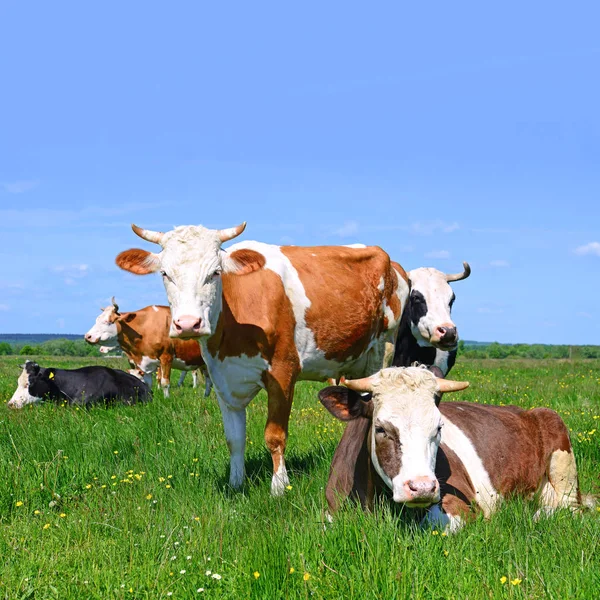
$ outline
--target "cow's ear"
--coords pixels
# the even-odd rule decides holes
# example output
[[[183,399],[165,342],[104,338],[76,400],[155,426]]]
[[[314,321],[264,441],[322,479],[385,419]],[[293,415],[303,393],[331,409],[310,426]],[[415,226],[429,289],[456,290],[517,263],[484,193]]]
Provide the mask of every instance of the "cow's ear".
[[[327,410],[336,418],[343,421],[350,421],[359,417],[364,417],[371,418],[373,411],[371,396],[367,395],[363,396],[357,392],[344,386],[331,386],[320,390],[318,395],[320,401]]]
[[[127,314],[124,318],[123,316],[122,321],[129,323],[133,321],[136,317],[136,313],[135,312]]]
[[[120,253],[116,258],[115,263],[122,269],[138,275],[144,275],[155,272],[160,269],[160,260],[157,255],[141,249],[130,249]]]
[[[223,258],[222,262],[224,272],[242,275],[261,269],[265,266],[266,260],[263,254],[254,250],[245,248],[241,248],[232,252],[223,252]]]

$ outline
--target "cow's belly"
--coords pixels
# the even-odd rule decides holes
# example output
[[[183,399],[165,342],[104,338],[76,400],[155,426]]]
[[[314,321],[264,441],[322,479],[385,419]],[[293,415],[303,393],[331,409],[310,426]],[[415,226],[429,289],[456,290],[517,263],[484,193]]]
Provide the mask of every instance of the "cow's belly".
[[[262,374],[270,368],[268,362],[259,355],[249,357],[245,355],[230,357],[220,360],[214,358],[205,350],[204,357],[212,383],[221,399],[234,409],[244,409],[264,385],[262,381]]]
[[[157,369],[160,364],[159,359],[155,358],[151,358],[147,356],[143,356],[137,366],[141,370],[145,373],[154,373]]]
[[[384,336],[371,341],[365,351],[357,357],[342,361],[331,359],[326,359],[323,351],[315,349],[300,356],[301,362],[301,370],[298,379],[303,380],[324,381],[330,378],[338,379],[342,376],[349,378],[360,378],[373,373],[382,368],[385,348],[385,341]]]
[[[184,361],[176,357],[175,356],[172,362],[172,367],[177,369],[180,370],[187,371],[194,370],[198,369],[198,365],[192,364],[188,364]]]

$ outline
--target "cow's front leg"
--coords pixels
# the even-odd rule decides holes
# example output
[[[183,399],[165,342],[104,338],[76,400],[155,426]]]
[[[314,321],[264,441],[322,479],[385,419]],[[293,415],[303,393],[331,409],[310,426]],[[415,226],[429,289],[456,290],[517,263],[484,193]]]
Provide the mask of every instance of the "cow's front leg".
[[[192,371],[192,375],[193,389],[196,389],[198,384],[198,370],[196,369]]]
[[[244,459],[246,439],[246,408],[233,409],[218,396],[218,400],[222,415],[225,435],[230,454],[230,485],[234,488],[240,488],[243,483],[245,475]]]
[[[165,398],[169,397],[171,368],[172,364],[172,357],[163,355],[160,360],[161,371],[160,384],[164,394]]]
[[[266,444],[271,454],[273,463],[273,473],[271,487],[271,495],[276,496],[283,495],[289,483],[284,457],[287,440],[288,428],[294,389],[294,380],[285,374],[278,374],[274,372],[266,372],[264,376],[266,389],[268,394],[268,416],[264,435]]]
[[[204,379],[205,385],[204,396],[205,398],[209,396],[212,388],[212,381],[208,372],[206,365],[199,367],[202,372]]]
[[[181,387],[183,385],[187,372],[185,371],[181,371],[180,377],[178,381],[177,387]]]

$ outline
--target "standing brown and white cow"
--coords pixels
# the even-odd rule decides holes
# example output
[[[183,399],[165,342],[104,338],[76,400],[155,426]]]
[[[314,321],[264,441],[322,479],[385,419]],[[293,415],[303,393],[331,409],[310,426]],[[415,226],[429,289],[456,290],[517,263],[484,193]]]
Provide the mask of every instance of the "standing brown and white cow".
[[[114,347],[119,346],[127,357],[131,365],[136,367],[133,374],[138,375],[151,387],[153,373],[159,369],[160,382],[165,396],[169,396],[171,367],[182,370],[182,375],[187,371],[192,371],[195,388],[197,383],[197,370],[201,370],[205,379],[205,397],[210,394],[211,384],[198,342],[194,340],[178,340],[169,338],[169,329],[171,321],[171,313],[169,307],[152,305],[136,311],[121,313],[113,297],[111,305],[102,309],[94,325],[84,336],[86,341],[91,344],[100,344],[104,347]]]
[[[218,397],[231,458],[230,484],[238,488],[244,480],[244,456],[246,437],[246,407],[261,388],[269,395],[265,440],[273,459],[272,495],[282,494],[289,482],[284,460],[289,418],[296,381],[302,379],[322,381],[344,375],[359,377],[373,373],[391,362],[398,324],[408,295],[408,287],[392,267],[389,256],[378,247],[309,247],[277,246],[256,242],[245,242],[223,250],[221,244],[240,235],[245,228],[244,224],[230,229],[212,230],[199,226],[186,226],[164,233],[148,231],[132,226],[135,233],[144,239],[161,245],[162,251],[157,255],[137,248],[123,252],[115,260],[120,267],[136,274],[161,273],[172,311],[171,337],[198,338]]]
[[[544,408],[526,410],[513,406],[495,406],[461,402],[440,402],[440,393],[463,390],[469,383],[438,379],[424,367],[385,369],[370,377],[323,389],[319,393],[320,402],[336,417],[349,422],[333,457],[326,495],[331,512],[337,510],[344,499],[350,496],[358,498],[364,507],[371,508],[377,487],[388,487],[392,492],[394,501],[417,507],[432,506],[425,519],[453,531],[459,528],[474,506],[489,516],[506,496],[520,494],[528,497],[538,494],[542,509],[548,514],[559,507],[578,508],[581,504],[576,465],[567,428],[557,412]]]

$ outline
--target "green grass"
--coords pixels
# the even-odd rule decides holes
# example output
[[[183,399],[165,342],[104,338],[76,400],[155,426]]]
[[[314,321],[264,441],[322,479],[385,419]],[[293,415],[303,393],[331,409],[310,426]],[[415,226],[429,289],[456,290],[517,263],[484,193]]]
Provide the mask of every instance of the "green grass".
[[[266,397],[261,393],[249,407],[247,466],[249,480],[241,493],[227,488],[228,456],[219,411],[213,396],[206,400],[188,386],[172,392],[170,400],[155,391],[155,401],[146,406],[83,410],[45,405],[12,412],[0,404],[0,555],[5,566],[0,572],[0,596],[7,598],[169,598],[211,597],[216,598],[557,598],[597,599],[600,588],[600,512],[592,511],[579,516],[563,512],[534,523],[535,505],[520,500],[508,501],[490,521],[478,518],[454,537],[418,528],[407,509],[399,515],[384,504],[373,514],[365,514],[351,505],[340,512],[331,526],[324,528],[324,492],[330,461],[343,427],[320,407],[316,394],[321,384],[302,383],[297,386],[287,456],[292,488],[283,498],[270,498],[271,460],[261,439],[266,417]],[[460,395],[461,400],[550,407],[559,411],[570,428],[584,493],[600,493],[600,361],[490,361],[459,360],[452,378],[469,380],[472,386]],[[19,358],[6,357],[0,361],[0,398],[5,404],[15,389]],[[45,358],[41,364],[76,367],[84,360]],[[124,360],[86,359],[86,363],[126,367]]]

